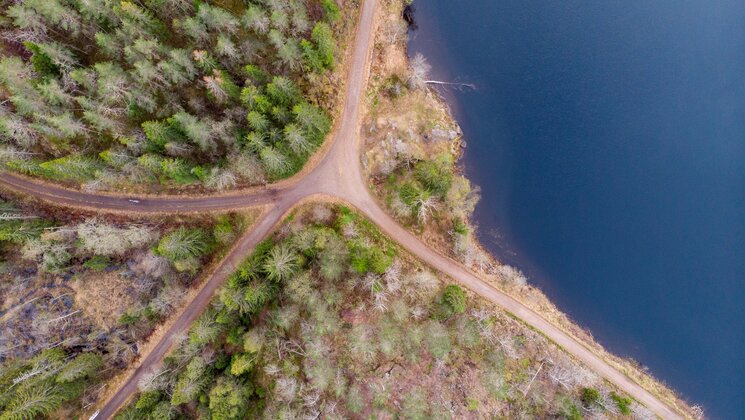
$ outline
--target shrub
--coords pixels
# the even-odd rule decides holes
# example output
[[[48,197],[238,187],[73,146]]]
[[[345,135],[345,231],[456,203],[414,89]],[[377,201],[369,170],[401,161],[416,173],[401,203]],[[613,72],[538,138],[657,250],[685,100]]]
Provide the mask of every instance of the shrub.
[[[631,414],[630,406],[632,402],[630,398],[622,396],[614,392],[611,393],[611,398],[615,403],[621,414],[627,415]]]
[[[579,409],[570,398],[564,397],[561,400],[560,414],[568,420],[582,420],[583,417]]]
[[[447,193],[451,186],[453,181],[453,169],[451,159],[446,156],[441,156],[432,161],[421,161],[416,164],[414,170],[414,177],[426,187],[431,193],[442,197]]]
[[[254,367],[256,360],[256,356],[251,353],[238,353],[233,355],[230,366],[230,373],[235,376],[239,376],[248,372]]]
[[[426,328],[425,339],[429,352],[437,359],[442,359],[450,352],[452,345],[448,331],[441,323],[433,320],[428,323]]]
[[[349,411],[353,413],[360,413],[363,408],[365,404],[361,390],[357,386],[353,386],[348,390],[347,397],[346,406]]]
[[[232,221],[230,216],[224,215],[220,215],[217,219],[216,223],[213,229],[213,236],[217,242],[223,245],[227,245],[235,238],[235,234]]]
[[[466,306],[466,297],[465,293],[462,288],[455,284],[451,284],[446,287],[443,293],[443,300],[447,303],[454,313],[461,313],[465,312]]]
[[[356,272],[363,274],[370,272],[378,274],[383,274],[393,262],[393,258],[382,250],[381,248],[373,245],[369,247],[366,247],[359,243],[353,243],[350,251],[351,263]]]
[[[321,0],[321,4],[323,9],[326,20],[333,23],[337,21],[340,17],[340,10],[335,1],[336,0]]]
[[[599,402],[601,397],[599,392],[595,389],[591,388],[582,388],[581,392],[581,396],[580,398],[583,404],[587,408],[591,407]]]
[[[427,418],[427,413],[429,406],[428,401],[424,393],[419,389],[417,389],[408,394],[404,399],[401,416],[406,419],[419,420],[423,420]]]

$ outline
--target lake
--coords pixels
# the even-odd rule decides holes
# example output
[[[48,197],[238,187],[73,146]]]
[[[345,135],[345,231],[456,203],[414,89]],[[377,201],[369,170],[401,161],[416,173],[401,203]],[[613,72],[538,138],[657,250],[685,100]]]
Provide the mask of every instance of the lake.
[[[475,83],[476,91],[444,91],[462,128],[467,145],[462,163],[468,177],[482,188],[483,197],[474,217],[481,241],[501,259],[520,268],[560,307],[614,353],[636,359],[713,418],[745,418],[745,3],[741,0],[616,1],[536,0],[415,0],[417,29],[410,33],[409,53],[422,52],[432,65],[431,79]]]

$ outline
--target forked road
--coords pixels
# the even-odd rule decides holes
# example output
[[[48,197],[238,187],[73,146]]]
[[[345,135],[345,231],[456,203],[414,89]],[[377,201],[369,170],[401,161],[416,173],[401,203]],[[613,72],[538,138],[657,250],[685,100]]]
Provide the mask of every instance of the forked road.
[[[127,197],[103,194],[93,194],[52,186],[7,173],[0,174],[0,183],[7,189],[57,205],[81,207],[100,212],[143,212],[162,213],[231,211],[261,205],[268,207],[256,221],[250,231],[244,234],[212,273],[196,296],[185,308],[156,345],[142,360],[140,365],[100,410],[96,419],[109,419],[137,390],[137,384],[142,375],[160,363],[172,344],[172,339],[187,328],[206,308],[216,290],[257,243],[267,236],[287,212],[304,200],[316,196],[332,197],[348,203],[375,223],[382,231],[408,251],[435,269],[462,283],[474,292],[498,305],[547,337],[590,368],[664,419],[682,419],[680,414],[645,390],[625,375],[606,363],[580,342],[526,306],[480,279],[462,265],[430,248],[392,219],[379,205],[367,188],[360,162],[360,101],[364,99],[363,91],[367,78],[373,42],[376,0],[365,0],[363,4],[348,75],[343,112],[325,155],[312,170],[281,185],[238,192],[227,195],[192,197],[166,196]]]

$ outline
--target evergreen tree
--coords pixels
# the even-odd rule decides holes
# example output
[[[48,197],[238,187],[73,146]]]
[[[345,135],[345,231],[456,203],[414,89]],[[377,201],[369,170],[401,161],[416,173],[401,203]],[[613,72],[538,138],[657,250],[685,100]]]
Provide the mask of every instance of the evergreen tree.
[[[198,258],[207,253],[210,247],[209,236],[203,229],[188,229],[184,227],[180,227],[164,236],[158,243],[156,248],[156,252],[170,261],[174,263]]]
[[[251,395],[251,389],[232,378],[224,376],[220,376],[215,383],[209,393],[209,406],[212,419],[217,420],[224,420],[239,419],[243,417],[246,411],[248,402]]]
[[[263,265],[263,268],[269,280],[280,282],[289,279],[298,270],[298,262],[296,252],[288,245],[284,243],[274,247],[269,253]]]
[[[58,374],[55,380],[60,383],[68,383],[93,376],[97,373],[103,364],[101,356],[94,353],[81,353],[63,367]]]
[[[185,370],[180,374],[174,388],[171,400],[171,404],[175,406],[193,401],[201,393],[211,380],[212,369],[208,360],[201,356],[196,356],[186,366]]]

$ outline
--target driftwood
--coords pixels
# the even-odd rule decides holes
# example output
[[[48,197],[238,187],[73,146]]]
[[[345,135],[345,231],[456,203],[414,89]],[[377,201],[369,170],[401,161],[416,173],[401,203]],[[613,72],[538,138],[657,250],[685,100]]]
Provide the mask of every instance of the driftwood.
[[[425,83],[427,84],[431,84],[449,87],[454,87],[458,89],[465,89],[463,88],[474,90],[476,89],[476,85],[471,83],[448,82],[443,81],[431,80],[426,80]]]

